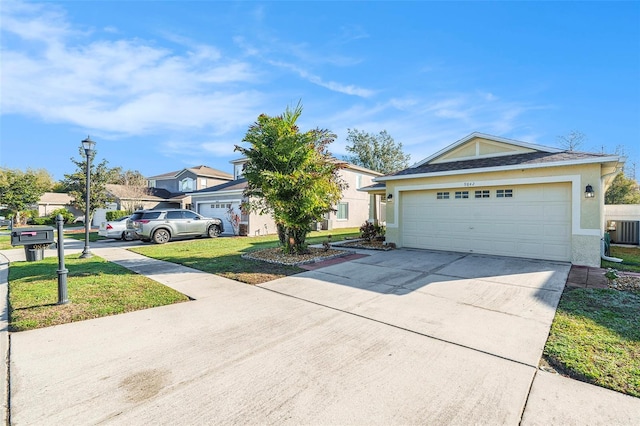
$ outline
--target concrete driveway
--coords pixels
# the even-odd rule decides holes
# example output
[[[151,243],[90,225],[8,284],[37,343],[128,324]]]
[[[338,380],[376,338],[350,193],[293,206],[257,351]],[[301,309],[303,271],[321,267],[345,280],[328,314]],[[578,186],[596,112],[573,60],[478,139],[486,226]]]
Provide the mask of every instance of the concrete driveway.
[[[11,335],[11,423],[16,424],[402,424],[516,424],[581,423],[566,415],[565,382],[553,377],[534,382],[541,374],[536,367],[568,269],[568,264],[445,253],[395,250],[279,280],[255,287],[148,258],[117,248],[95,249],[96,254],[156,279],[193,297],[195,301]],[[624,395],[596,388],[600,392],[585,405],[602,414],[602,407],[627,405],[605,420],[632,419],[640,407]],[[570,388],[572,395],[590,395],[591,386],[582,383]]]
[[[264,284],[265,288],[386,324],[535,367],[539,361],[570,267],[567,263],[444,252],[435,252],[415,250],[395,250],[328,267]]]

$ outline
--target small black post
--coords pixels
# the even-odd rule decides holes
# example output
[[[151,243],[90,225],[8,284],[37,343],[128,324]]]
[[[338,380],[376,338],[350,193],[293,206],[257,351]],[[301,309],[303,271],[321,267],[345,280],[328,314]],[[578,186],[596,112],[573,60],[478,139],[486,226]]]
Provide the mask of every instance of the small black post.
[[[64,243],[63,226],[64,220],[61,214],[56,215],[56,221],[58,237],[57,243],[58,259],[58,300],[57,305],[65,304],[69,303],[67,292],[67,277],[68,271],[65,267],[64,258]]]

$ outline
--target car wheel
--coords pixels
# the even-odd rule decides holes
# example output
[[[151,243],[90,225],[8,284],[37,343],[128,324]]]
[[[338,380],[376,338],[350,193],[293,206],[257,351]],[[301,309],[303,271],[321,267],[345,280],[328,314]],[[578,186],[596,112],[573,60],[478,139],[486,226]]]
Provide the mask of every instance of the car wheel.
[[[220,228],[216,225],[210,225],[208,229],[208,236],[211,238],[215,238],[219,236],[221,232],[220,233]]]
[[[159,229],[154,232],[152,238],[155,243],[159,244],[163,244],[169,241],[170,239],[170,234],[168,230],[164,229]]]
[[[122,234],[122,240],[127,241],[132,241],[134,239],[130,232],[124,231]]]

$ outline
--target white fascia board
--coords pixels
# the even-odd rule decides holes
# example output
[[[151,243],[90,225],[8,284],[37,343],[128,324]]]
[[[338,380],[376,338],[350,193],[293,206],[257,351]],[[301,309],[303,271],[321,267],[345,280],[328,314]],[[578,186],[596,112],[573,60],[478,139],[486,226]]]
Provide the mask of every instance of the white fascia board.
[[[418,167],[452,150],[476,137],[498,142],[522,147],[544,152],[555,153],[564,151],[562,149],[544,146],[515,140],[486,134],[478,132],[475,132],[455,142],[432,155],[413,165],[411,168]]]
[[[550,163],[540,163],[524,165],[516,165],[469,169],[456,170],[439,172],[414,174],[395,176],[386,176],[374,179],[378,182],[411,179],[430,177],[447,176],[465,174],[482,173],[497,172],[515,170],[532,169],[554,167],[569,166],[586,164],[603,163],[614,161],[618,162],[621,157],[615,156],[601,157],[587,159],[554,162]]]
[[[194,198],[198,198],[199,199],[207,197],[209,198],[214,197],[221,195],[233,195],[235,194],[242,195],[243,191],[244,190],[228,190],[226,191],[215,191],[204,193],[195,194],[195,193],[190,195]]]

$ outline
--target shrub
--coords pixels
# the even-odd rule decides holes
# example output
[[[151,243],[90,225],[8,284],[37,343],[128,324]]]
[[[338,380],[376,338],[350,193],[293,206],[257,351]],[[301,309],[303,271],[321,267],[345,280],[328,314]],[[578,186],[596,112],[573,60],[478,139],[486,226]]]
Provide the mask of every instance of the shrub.
[[[56,223],[56,218],[58,214],[61,214],[63,218],[63,223],[69,223],[73,221],[75,217],[71,212],[64,208],[60,208],[53,211],[48,217],[50,220],[51,225]]]
[[[375,225],[367,221],[360,228],[361,237],[369,242],[377,238],[384,237],[385,233],[385,228],[379,225]]]
[[[107,211],[106,214],[106,221],[113,221],[125,216],[127,216],[131,214],[131,212],[126,210],[115,210],[111,211]]]
[[[49,217],[35,217],[37,218],[33,218],[29,219],[29,223],[35,225],[51,225],[52,223],[51,218]]]

